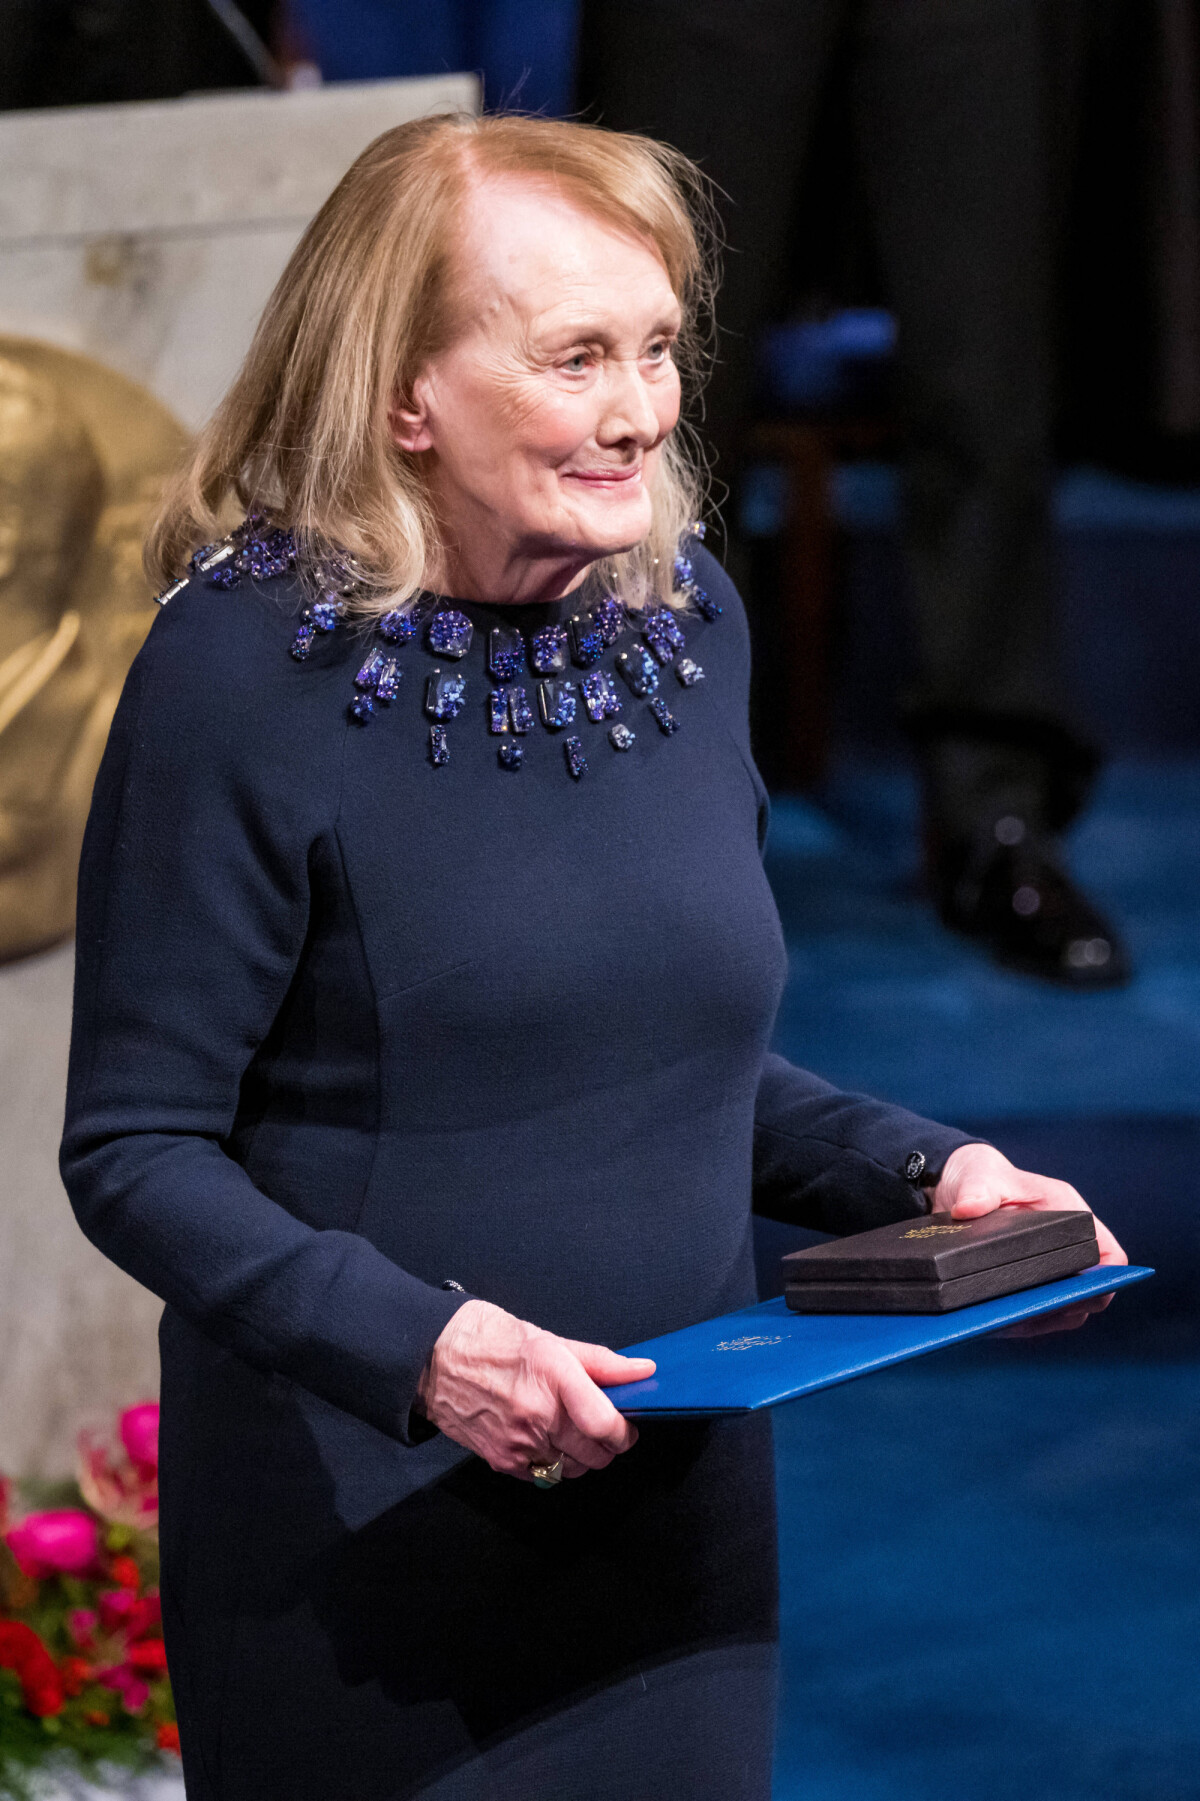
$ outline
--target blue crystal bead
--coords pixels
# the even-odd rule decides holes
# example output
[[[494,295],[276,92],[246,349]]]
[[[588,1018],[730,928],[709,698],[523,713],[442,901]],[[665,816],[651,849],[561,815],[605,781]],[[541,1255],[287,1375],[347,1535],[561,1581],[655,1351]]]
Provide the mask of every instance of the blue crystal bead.
[[[686,646],[684,635],[673,613],[667,608],[661,608],[645,615],[642,622],[642,633],[661,664],[666,665],[672,661],[675,654]]]
[[[451,719],[457,717],[465,707],[466,681],[464,676],[435,669],[428,678],[426,691],[425,710],[428,717],[435,720]]]
[[[302,619],[298,625],[290,649],[290,653],[298,662],[306,659],[311,649],[315,636],[315,625],[307,619]]]
[[[492,690],[489,695],[489,730],[493,735],[506,733],[510,730],[509,711],[509,691],[504,688]]]
[[[498,759],[501,766],[510,770],[520,769],[523,759],[523,745],[509,741],[500,746],[498,752]]]
[[[694,686],[704,679],[704,670],[690,658],[683,658],[676,666],[675,671],[677,678],[682,686],[689,688]]]
[[[613,748],[618,751],[627,751],[632,748],[635,741],[635,734],[626,724],[618,722],[609,728],[608,737]]]
[[[594,612],[586,611],[571,616],[568,627],[572,660],[580,667],[587,668],[597,662],[606,648],[603,632]]]
[[[625,651],[617,654],[616,666],[636,698],[648,698],[656,693],[659,679],[657,666],[649,651],[642,644],[635,644]]]
[[[519,630],[504,626],[495,626],[489,634],[489,668],[492,675],[498,682],[510,682],[523,671],[525,661],[525,647],[523,638]]]
[[[428,643],[431,650],[436,654],[456,661],[465,656],[470,647],[473,636],[473,627],[470,620],[461,612],[451,609],[437,613],[430,622],[428,630]]]
[[[580,684],[589,717],[596,724],[621,712],[621,703],[611,675],[606,670],[592,670],[581,680]]]
[[[664,735],[673,735],[679,728],[679,721],[672,715],[663,699],[659,697],[650,701],[650,709]]]
[[[575,780],[579,780],[588,768],[581,740],[575,736],[570,736],[564,742],[564,750],[568,771]]]
[[[515,734],[523,735],[531,730],[534,724],[534,714],[527,695],[526,689],[522,686],[514,686],[509,691],[509,713],[511,728]]]
[[[704,618],[711,623],[721,616],[723,610],[720,604],[703,589],[697,585],[693,585],[690,591],[689,598]]]
[[[314,603],[308,611],[315,629],[323,633],[328,633],[335,629],[345,610],[343,603],[335,600],[324,600]]]
[[[576,697],[572,684],[566,680],[550,679],[538,683],[539,707],[543,724],[550,730],[561,730],[575,721],[577,707]]]
[[[393,643],[408,643],[415,635],[419,625],[419,617],[415,611],[392,609],[380,617],[378,625],[379,634],[387,641]]]
[[[529,646],[530,665],[536,673],[542,675],[553,675],[562,672],[567,666],[567,633],[561,625],[549,625],[532,636]]]
[[[435,766],[442,766],[448,763],[450,754],[449,750],[448,737],[445,727],[439,724],[435,724],[430,727],[429,740],[429,753],[431,762]]]
[[[384,668],[385,660],[383,651],[375,649],[360,668],[354,679],[357,687],[364,690],[374,689]]]
[[[387,656],[384,661],[376,682],[375,692],[379,700],[389,702],[397,696],[403,671],[395,656]]]
[[[295,563],[295,543],[290,530],[276,528],[247,539],[240,554],[240,561],[256,581],[268,580],[286,573]]]
[[[354,698],[350,705],[351,715],[358,721],[363,724],[367,723],[375,711],[375,699],[370,693],[361,693]]]
[[[681,553],[674,558],[673,567],[673,584],[676,590],[688,588],[694,581],[694,568],[690,559]]]
[[[705,522],[699,520],[691,522],[687,531],[687,535],[702,543],[706,536],[707,528]]]
[[[605,647],[609,648],[617,641],[625,627],[626,619],[624,607],[611,595],[606,595],[593,610]]]

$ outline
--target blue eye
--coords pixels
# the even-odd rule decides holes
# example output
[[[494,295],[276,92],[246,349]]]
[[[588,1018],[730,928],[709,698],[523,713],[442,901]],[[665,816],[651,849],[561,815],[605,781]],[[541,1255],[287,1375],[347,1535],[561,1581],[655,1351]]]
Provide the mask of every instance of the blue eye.
[[[566,360],[563,366],[568,373],[583,373],[586,368],[588,360],[586,353],[578,353]]]

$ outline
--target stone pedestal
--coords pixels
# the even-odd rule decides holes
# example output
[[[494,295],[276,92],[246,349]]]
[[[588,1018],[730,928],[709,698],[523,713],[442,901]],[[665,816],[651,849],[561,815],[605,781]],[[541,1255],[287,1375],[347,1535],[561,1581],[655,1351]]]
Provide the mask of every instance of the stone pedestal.
[[[479,94],[474,76],[451,75],[415,80],[334,86],[300,93],[254,92],[91,108],[50,109],[0,116],[0,330],[44,339],[94,356],[149,387],[189,428],[201,424],[237,369],[261,310],[304,226],[366,143],[391,126],[432,112],[476,109]]]
[[[190,429],[199,425],[219,398],[248,346],[256,319],[304,226],[360,149],[387,127],[435,110],[474,110],[479,96],[472,76],[345,86],[307,93],[256,93],[0,116],[0,329],[86,353],[144,384]],[[70,945],[0,968],[0,1473],[52,1476],[72,1471],[77,1429],[157,1390],[157,1302],[93,1251],[76,1228],[56,1171],[68,1042],[73,952]]]

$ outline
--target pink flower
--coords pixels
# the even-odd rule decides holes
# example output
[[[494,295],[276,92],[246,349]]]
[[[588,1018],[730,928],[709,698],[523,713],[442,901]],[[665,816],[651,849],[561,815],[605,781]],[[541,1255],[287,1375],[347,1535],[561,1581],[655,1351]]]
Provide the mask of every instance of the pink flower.
[[[75,1646],[82,1650],[91,1648],[99,1619],[97,1612],[91,1609],[73,1609],[68,1612],[67,1617],[68,1630]]]
[[[79,1436],[78,1481],[85,1501],[106,1521],[144,1531],[153,1531],[157,1524],[158,1510],[157,1469],[157,1404],[146,1403],[123,1414],[119,1423],[123,1446],[114,1454],[113,1447],[95,1440],[86,1431]]]
[[[36,1581],[57,1574],[83,1575],[95,1565],[100,1550],[96,1522],[80,1510],[69,1509],[32,1514],[6,1534],[6,1540],[22,1572]]]
[[[120,1416],[119,1431],[122,1442],[131,1461],[145,1471],[158,1470],[159,1406],[157,1402],[146,1402],[126,1409]]]
[[[147,1683],[135,1673],[128,1663],[101,1668],[95,1672],[96,1678],[103,1685],[120,1694],[123,1706],[128,1713],[136,1714],[141,1711],[149,1697],[149,1688]]]

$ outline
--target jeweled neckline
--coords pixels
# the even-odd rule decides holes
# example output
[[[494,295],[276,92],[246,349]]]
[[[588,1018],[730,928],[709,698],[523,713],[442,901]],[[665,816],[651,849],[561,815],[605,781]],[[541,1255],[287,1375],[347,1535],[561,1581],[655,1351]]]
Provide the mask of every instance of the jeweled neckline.
[[[556,602],[511,604],[464,601],[426,592],[377,619],[348,704],[352,719],[365,727],[399,698],[406,671],[424,677],[422,710],[429,723],[427,753],[432,768],[443,768],[452,760],[449,726],[468,706],[468,677],[459,667],[472,649],[477,629],[485,635],[485,710],[488,732],[497,739],[497,767],[516,774],[525,762],[525,741],[544,732],[560,737],[566,773],[577,783],[589,770],[584,740],[570,728],[585,721],[606,727],[607,744],[619,755],[632,751],[638,736],[626,710],[644,701],[646,719],[669,739],[682,725],[671,706],[704,679],[704,669],[684,652],[693,622],[715,623],[722,610],[697,581],[686,548],[674,558],[674,585],[682,604],[632,612],[591,581]],[[261,582],[294,569],[297,551],[291,533],[252,513],[229,538],[196,551],[186,576],[158,598],[163,605],[194,577],[219,588],[237,587],[245,574]],[[303,607],[289,651],[297,664],[306,662],[318,637],[333,632],[347,619],[357,585],[352,563],[335,559],[322,569],[317,597]],[[705,527],[696,523],[686,536],[699,542]],[[668,705],[665,677],[676,678]]]

